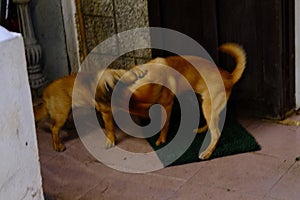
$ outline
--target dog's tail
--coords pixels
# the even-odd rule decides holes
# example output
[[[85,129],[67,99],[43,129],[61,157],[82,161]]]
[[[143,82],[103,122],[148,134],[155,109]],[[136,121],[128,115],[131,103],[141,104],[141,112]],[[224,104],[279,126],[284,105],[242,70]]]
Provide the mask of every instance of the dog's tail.
[[[40,105],[34,107],[34,114],[35,122],[37,122],[43,119],[48,117],[48,113],[46,105],[44,101],[42,101],[44,102]]]
[[[226,43],[220,46],[220,51],[221,51],[230,55],[235,59],[236,65],[235,69],[234,70],[231,75],[232,75],[233,84],[234,83],[236,83],[241,77],[245,68],[246,64],[246,54],[244,50],[240,45],[233,43]]]

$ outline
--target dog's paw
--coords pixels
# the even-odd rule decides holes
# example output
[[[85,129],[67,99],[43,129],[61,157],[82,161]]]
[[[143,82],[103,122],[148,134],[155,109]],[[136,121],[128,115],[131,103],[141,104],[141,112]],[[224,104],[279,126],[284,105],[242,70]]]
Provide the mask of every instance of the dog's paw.
[[[139,68],[135,68],[131,71],[133,71],[133,73],[135,73],[138,79],[140,79],[144,77],[147,73],[147,70],[143,70]]]
[[[115,141],[113,140],[112,142],[110,139],[106,139],[105,148],[107,149],[111,148],[115,146]]]
[[[194,129],[193,132],[198,133],[203,133],[207,131],[208,129],[208,125],[206,125],[202,127],[197,129]]]
[[[57,144],[53,144],[53,147],[56,152],[62,152],[66,150],[66,147],[61,143]]]
[[[212,152],[208,151],[202,151],[204,152],[200,153],[199,157],[201,160],[205,160],[209,159],[212,154]]]
[[[147,73],[147,70],[143,70],[137,67],[136,67],[134,68],[133,68],[122,76],[121,81],[122,82],[129,85],[129,84],[133,84],[135,82],[139,79],[143,78]]]

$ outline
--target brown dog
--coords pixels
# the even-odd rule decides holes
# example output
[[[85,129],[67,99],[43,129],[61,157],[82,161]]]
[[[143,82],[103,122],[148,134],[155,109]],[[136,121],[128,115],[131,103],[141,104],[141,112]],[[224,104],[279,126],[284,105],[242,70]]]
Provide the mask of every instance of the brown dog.
[[[51,127],[53,147],[55,151],[64,151],[65,147],[60,140],[59,135],[60,130],[65,123],[72,108],[72,104],[76,107],[92,107],[100,111],[100,108],[95,100],[95,95],[93,94],[97,87],[98,91],[102,91],[102,99],[107,99],[106,101],[110,100],[109,88],[113,88],[116,82],[123,76],[122,80],[124,84],[130,84],[137,80],[138,78],[143,76],[145,73],[138,69],[131,71],[134,73],[126,73],[126,76],[124,77],[125,70],[118,70],[108,69],[98,74],[102,76],[99,78],[97,73],[93,73],[81,72],[80,75],[74,74],[66,76],[54,81],[44,89],[42,99],[43,101],[39,108],[35,107],[34,110],[35,121],[37,122],[47,117],[51,118],[53,122]],[[73,91],[75,80],[77,81],[76,83],[77,89]]]
[[[166,140],[171,112],[174,98],[174,94],[169,89],[158,84],[146,84],[151,83],[163,82],[179,94],[184,92],[189,89],[184,86],[183,79],[187,80],[193,89],[195,93],[201,95],[203,113],[211,133],[211,140],[209,146],[199,156],[200,159],[208,159],[214,150],[221,134],[220,130],[218,126],[220,113],[225,106],[235,83],[239,80],[243,73],[246,63],[246,55],[242,47],[236,44],[230,43],[221,45],[220,50],[231,55],[236,60],[236,66],[233,72],[230,73],[220,68],[213,68],[216,66],[213,63],[203,58],[190,56],[173,56],[166,58],[157,58],[143,65],[137,66],[133,69],[138,68],[143,72],[147,71],[144,77],[135,81],[135,82],[128,86],[128,90],[133,92],[130,102],[129,108],[129,112],[134,115],[148,117],[150,107],[154,104],[159,104],[163,106],[167,114],[166,120],[156,144],[159,145],[166,142]],[[115,139],[114,128],[111,105],[108,100],[101,97],[106,92],[101,85],[97,85],[102,88],[97,89],[96,100],[98,104],[98,110],[101,111],[105,125],[106,133],[106,147],[110,147],[115,145]],[[165,73],[162,65],[171,67],[180,73],[183,77],[177,77],[174,75]],[[200,132],[206,129],[207,126],[197,130]],[[121,107],[119,109],[126,109]]]

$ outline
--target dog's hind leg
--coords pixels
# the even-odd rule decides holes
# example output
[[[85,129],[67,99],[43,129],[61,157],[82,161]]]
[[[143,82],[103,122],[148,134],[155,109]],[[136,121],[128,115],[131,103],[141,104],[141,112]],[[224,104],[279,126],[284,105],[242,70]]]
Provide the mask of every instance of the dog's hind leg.
[[[49,113],[51,118],[53,121],[52,128],[51,126],[52,136],[52,141],[54,150],[58,152],[61,152],[65,150],[65,146],[64,145],[61,141],[59,135],[60,130],[67,120],[70,110],[71,109],[60,109],[60,112],[57,112],[58,109]]]
[[[52,141],[54,150],[58,152],[61,152],[65,150],[65,148],[64,143],[63,145],[59,137],[59,133],[62,127],[67,119],[67,117],[63,117],[66,119],[60,118],[58,119],[60,120],[55,119],[54,121],[51,129],[52,133]]]
[[[219,128],[219,115],[224,106],[224,104],[221,100],[222,103],[216,106],[212,106],[212,103],[210,98],[206,98],[208,99],[204,99],[202,105],[203,113],[209,127],[211,138],[210,142],[208,146],[204,151],[200,153],[199,158],[204,160],[210,158],[216,146],[221,135],[221,132]],[[214,103],[218,102],[215,98]]]
[[[205,133],[208,129],[208,123],[206,122],[207,123],[203,126],[197,129],[194,129],[193,132],[198,133]],[[202,105],[202,99],[201,95],[197,95],[198,101],[200,106],[200,102]]]

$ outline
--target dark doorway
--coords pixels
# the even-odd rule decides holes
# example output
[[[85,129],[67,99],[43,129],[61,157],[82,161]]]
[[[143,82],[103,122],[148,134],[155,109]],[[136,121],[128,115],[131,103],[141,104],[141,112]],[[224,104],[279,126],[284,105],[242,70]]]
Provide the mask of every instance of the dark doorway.
[[[266,1],[256,0],[228,0],[224,1],[216,0],[188,0],[184,1],[180,0],[148,0],[150,26],[169,28],[179,31],[193,38],[205,48],[219,66],[230,71],[234,65],[233,61],[227,56],[219,54],[218,50],[218,46],[225,42],[235,42],[241,44],[247,52],[247,66],[242,78],[235,87],[230,100],[229,105],[230,110],[240,115],[279,119],[283,117],[295,107],[295,76],[294,47],[295,42],[294,27],[294,0],[270,0]],[[158,51],[154,51],[153,56],[164,56]]]

